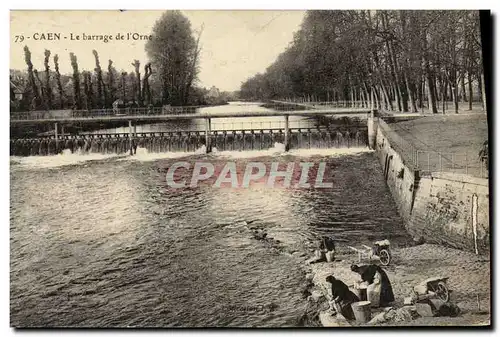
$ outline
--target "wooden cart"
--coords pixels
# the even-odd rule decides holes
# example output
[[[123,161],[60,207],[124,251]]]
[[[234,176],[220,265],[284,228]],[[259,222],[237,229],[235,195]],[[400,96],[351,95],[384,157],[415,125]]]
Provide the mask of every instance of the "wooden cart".
[[[352,250],[358,254],[358,262],[365,258],[370,260],[374,259],[378,259],[382,265],[386,266],[389,265],[392,259],[390,248],[390,244],[388,240],[384,240],[380,241],[376,241],[372,247],[363,244],[363,248],[356,248],[351,246],[347,246]]]
[[[427,292],[431,294],[433,293],[437,296],[436,297],[446,302],[448,302],[450,298],[450,291],[448,288],[447,283],[448,277],[434,277],[425,280],[420,284],[427,287]]]

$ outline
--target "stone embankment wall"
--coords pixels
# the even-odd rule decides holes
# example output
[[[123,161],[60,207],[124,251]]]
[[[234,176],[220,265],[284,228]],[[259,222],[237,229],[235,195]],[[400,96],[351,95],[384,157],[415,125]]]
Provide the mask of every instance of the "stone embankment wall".
[[[488,254],[490,250],[489,219],[489,183],[488,179],[472,177],[468,175],[442,172],[421,172],[403,157],[391,143],[387,133],[390,126],[379,120],[376,135],[375,149],[383,170],[387,185],[396,203],[400,214],[404,220],[406,229],[416,238],[423,238],[426,242],[443,244],[481,254]]]

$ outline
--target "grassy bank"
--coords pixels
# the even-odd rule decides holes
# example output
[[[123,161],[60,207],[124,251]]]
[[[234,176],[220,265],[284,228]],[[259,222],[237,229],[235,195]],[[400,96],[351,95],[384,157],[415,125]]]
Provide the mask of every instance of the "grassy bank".
[[[417,150],[426,151],[468,153],[472,156],[476,156],[481,148],[484,141],[488,139],[488,133],[487,116],[484,114],[473,114],[469,115],[432,115],[405,121],[392,123],[390,125],[399,135],[412,144]]]

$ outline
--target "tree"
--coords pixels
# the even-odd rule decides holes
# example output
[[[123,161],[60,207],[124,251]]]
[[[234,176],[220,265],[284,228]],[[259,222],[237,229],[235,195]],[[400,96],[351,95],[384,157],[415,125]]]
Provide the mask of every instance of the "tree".
[[[86,109],[89,110],[93,108],[93,93],[92,84],[91,73],[87,71],[83,71],[82,74],[84,82],[84,89],[86,100]]]
[[[134,90],[136,94],[135,97],[136,100],[139,105],[143,104],[142,103],[141,83],[140,66],[140,62],[137,60],[133,60],[135,61],[131,64],[134,66],[135,71],[135,75],[136,85],[135,83],[136,90]]]
[[[142,92],[143,105],[148,106],[152,104],[151,95],[151,89],[149,83],[149,78],[152,74],[151,63],[147,63],[144,67],[144,70],[145,74],[143,79]]]
[[[107,97],[105,86],[103,81],[102,70],[101,68],[98,54],[96,50],[92,50],[95,60],[95,65],[96,63],[95,71],[97,79],[97,91],[96,104],[98,108],[102,107],[104,101],[105,103],[106,101],[106,95]]]
[[[59,62],[58,64],[59,59],[57,53],[53,58],[57,85],[59,96],[59,105],[60,109],[64,109],[64,103],[63,98],[64,100],[64,94],[62,85],[61,80],[61,75],[59,69]]]
[[[81,95],[80,88],[80,76],[78,68],[77,58],[75,54],[71,52],[70,55],[71,64],[73,69],[73,85],[74,101],[74,105],[77,109],[81,109],[82,107]]]
[[[127,73],[122,71],[121,74],[121,98],[124,103],[126,103],[127,96],[126,93],[126,81]]]
[[[192,58],[192,62],[187,75],[186,86],[184,90],[184,94],[183,101],[187,103],[189,96],[191,87],[193,83],[193,82],[197,76],[199,71],[198,62],[198,57],[201,50],[199,46],[199,43],[204,26],[203,24],[202,27],[198,35],[194,52],[194,56]]]
[[[41,101],[39,93],[34,74],[33,65],[31,61],[31,53],[27,45],[24,47],[25,61],[28,67],[28,71],[29,81],[34,98],[33,99],[32,109],[35,109],[40,105]]]
[[[457,113],[460,98],[459,87],[464,87],[466,77],[469,87],[469,107],[472,107],[472,87],[477,86],[480,97],[484,92],[482,83],[483,71],[481,62],[478,11],[422,11],[349,10],[345,11],[308,11],[299,29],[288,47],[265,71],[250,78],[241,85],[241,98],[264,99],[327,100],[350,100],[349,106],[368,107],[371,100],[380,109],[416,112],[425,108],[438,114],[438,106],[442,105],[444,112],[450,99],[453,103],[453,109]]]
[[[107,83],[109,95],[109,101],[107,102],[107,106],[111,106],[113,102],[117,99],[117,94],[116,80],[118,77],[118,73],[114,67],[113,66],[113,62],[112,60],[108,60],[108,68]]]
[[[193,82],[196,78],[197,56],[198,50],[196,42],[192,34],[190,21],[179,11],[166,11],[154,25],[152,34],[154,38],[146,43],[146,51],[151,62],[156,70],[155,72],[160,78],[163,104],[181,105],[187,102],[189,95],[189,91]]]
[[[45,75],[45,84],[46,104],[46,108],[51,110],[52,106],[52,90],[50,80],[50,65],[49,67],[50,54],[51,54],[49,50],[45,49],[44,53],[45,59],[44,57]]]
[[[38,83],[38,88],[40,88],[40,92],[38,94],[40,98],[41,102],[41,104],[47,111],[48,109],[48,107],[44,98],[45,97],[43,84],[39,76],[37,69],[34,69],[33,72],[35,78],[37,83]]]

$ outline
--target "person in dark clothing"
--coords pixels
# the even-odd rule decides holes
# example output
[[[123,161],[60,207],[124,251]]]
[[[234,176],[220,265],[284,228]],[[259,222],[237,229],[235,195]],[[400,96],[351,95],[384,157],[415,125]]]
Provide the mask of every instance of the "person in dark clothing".
[[[348,320],[354,320],[355,318],[354,313],[350,305],[355,302],[359,302],[359,298],[352,292],[344,282],[338,280],[333,276],[331,275],[326,277],[326,281],[331,284],[331,291],[333,300],[337,305],[340,310],[337,311],[344,316]]]
[[[386,306],[390,303],[394,301],[394,295],[390,281],[385,271],[379,266],[374,264],[364,265],[360,266],[354,265],[351,266],[351,270],[361,275],[362,280],[371,285],[374,281],[375,276],[377,272],[380,274],[381,287],[380,294],[380,306]]]
[[[319,249],[323,251],[335,251],[335,242],[333,238],[326,236],[322,236],[320,244]]]

